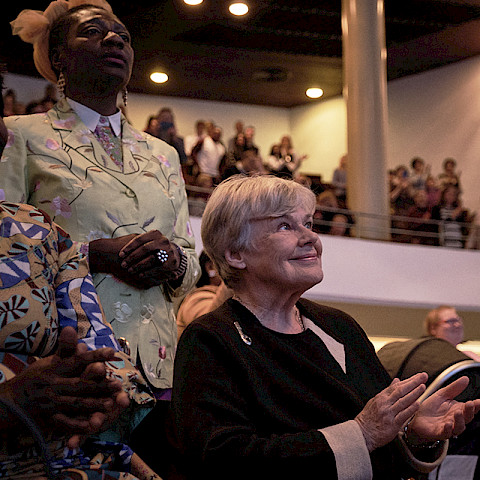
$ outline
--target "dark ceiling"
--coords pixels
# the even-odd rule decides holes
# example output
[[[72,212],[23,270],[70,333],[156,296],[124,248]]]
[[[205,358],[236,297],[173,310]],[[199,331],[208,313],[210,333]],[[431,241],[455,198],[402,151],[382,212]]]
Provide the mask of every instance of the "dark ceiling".
[[[136,58],[133,75],[129,87],[129,91],[212,100],[289,107],[309,102],[304,93],[307,87],[314,85],[323,88],[326,98],[342,94],[342,79],[341,0],[247,0],[251,11],[243,18],[234,17],[228,13],[228,1],[206,0],[198,7],[189,7],[180,0],[111,0],[114,11],[131,31]],[[480,0],[385,0],[386,30],[388,53],[388,78],[392,79],[430,69],[480,53]],[[1,53],[10,72],[35,75],[30,46],[11,35],[7,21],[12,20],[24,8],[44,10],[50,1],[38,0],[20,0],[4,5],[0,28]],[[162,85],[154,85],[147,76],[156,68],[167,72],[171,80]]]

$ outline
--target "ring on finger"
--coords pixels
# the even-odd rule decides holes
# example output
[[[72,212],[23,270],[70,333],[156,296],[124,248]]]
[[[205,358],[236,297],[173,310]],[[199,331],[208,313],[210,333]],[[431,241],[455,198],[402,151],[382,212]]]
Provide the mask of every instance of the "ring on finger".
[[[159,250],[156,252],[156,256],[160,263],[163,264],[168,260],[168,253],[164,250]]]

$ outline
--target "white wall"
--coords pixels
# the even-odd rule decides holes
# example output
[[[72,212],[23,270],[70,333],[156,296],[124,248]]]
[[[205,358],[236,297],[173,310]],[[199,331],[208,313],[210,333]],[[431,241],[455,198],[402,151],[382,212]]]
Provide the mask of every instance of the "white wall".
[[[302,163],[301,172],[308,173],[321,174],[323,181],[330,182],[332,178],[334,169],[338,166],[339,160],[347,151],[346,119],[346,106],[342,97],[338,97],[331,100],[322,101],[309,105],[293,108],[290,113],[291,117],[292,137],[297,151],[301,154],[305,153],[310,156]]]

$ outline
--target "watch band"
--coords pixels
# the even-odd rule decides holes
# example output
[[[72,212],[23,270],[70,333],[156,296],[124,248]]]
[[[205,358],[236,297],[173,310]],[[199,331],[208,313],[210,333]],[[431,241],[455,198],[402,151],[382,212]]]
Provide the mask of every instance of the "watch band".
[[[187,269],[188,263],[188,259],[185,251],[181,247],[176,244],[174,245],[177,249],[180,256],[180,262],[179,266],[175,272],[175,274],[177,278],[181,278],[185,273]]]

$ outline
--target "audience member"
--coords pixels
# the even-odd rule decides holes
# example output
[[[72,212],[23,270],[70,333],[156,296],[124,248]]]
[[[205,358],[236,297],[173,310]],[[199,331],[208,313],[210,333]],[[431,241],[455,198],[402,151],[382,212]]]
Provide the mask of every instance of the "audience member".
[[[189,159],[191,157],[192,151],[196,144],[205,137],[206,133],[206,122],[200,119],[195,122],[195,133],[187,135],[184,140],[185,153]]]
[[[211,177],[215,184],[219,179],[220,172],[219,171],[220,164],[226,153],[225,147],[221,141],[222,132],[221,128],[215,125],[211,124],[207,131],[207,135],[196,144],[192,151],[192,155],[193,155],[199,168],[199,173],[207,175]]]
[[[8,89],[3,96],[4,108],[4,116],[6,117],[14,115],[19,115],[24,114],[25,110],[25,106],[21,103],[17,101],[17,97],[16,92],[12,89]]]
[[[219,275],[213,263],[206,253],[202,251],[199,257],[199,261],[201,269],[201,275],[196,285],[196,288],[189,293],[182,302],[177,314],[177,320],[178,338],[182,334],[186,327],[194,320],[205,314],[214,310],[224,303],[234,293],[225,284]]]
[[[329,235],[344,236],[349,236],[351,224],[349,217],[343,214],[335,214],[331,221],[330,229],[328,232]]]
[[[177,337],[173,298],[184,295],[196,284],[198,266],[188,214],[188,205],[177,152],[167,144],[133,128],[117,108],[117,97],[122,91],[124,99],[133,64],[133,52],[130,35],[124,24],[113,14],[110,6],[105,0],[76,0],[74,8],[70,2],[52,2],[45,12],[23,11],[15,21],[14,31],[34,43],[34,60],[39,72],[52,82],[58,80],[65,96],[46,114],[6,118],[6,124],[12,132],[12,141],[4,150],[0,165],[0,186],[9,202],[24,198],[51,213],[54,221],[70,232],[81,251],[88,253],[89,264],[103,308],[117,336],[126,338],[142,372],[158,399],[157,408],[167,407],[172,384],[173,366]],[[114,51],[116,59],[113,63],[104,51]]]
[[[241,160],[242,155],[245,150],[245,137],[243,133],[239,133],[233,140],[234,140],[233,144],[229,148],[226,155],[224,165],[224,169],[227,169],[235,165],[235,163]]]
[[[294,173],[299,169],[303,160],[307,156],[297,156],[293,148],[290,136],[284,135],[281,140],[280,144],[272,146],[271,154],[270,155],[265,162],[265,164],[269,171],[276,176],[288,178],[293,178]]]
[[[235,132],[234,136],[230,138],[227,144],[227,151],[229,152],[233,150],[234,148],[235,142],[238,136],[241,134],[243,135],[244,131],[244,125],[243,121],[239,120],[238,119],[235,123],[234,128],[235,128]]]
[[[455,170],[456,166],[456,160],[449,157],[444,160],[442,166],[444,171],[438,175],[438,180],[439,180],[442,191],[446,186],[451,185],[458,187],[461,191],[460,184],[460,172],[457,173]]]
[[[187,162],[187,157],[185,151],[183,138],[178,135],[177,132],[174,120],[174,116],[172,110],[167,107],[163,107],[159,112],[157,116],[158,124],[158,133],[157,137],[173,147],[178,153],[181,165],[185,165]]]
[[[446,449],[445,439],[461,433],[480,407],[480,399],[462,404],[452,400],[467,387],[468,379],[463,378],[434,394],[421,404],[415,402],[423,392],[427,375],[422,373],[402,382],[389,379],[365,334],[354,320],[343,312],[302,299],[303,293],[323,280],[322,247],[318,235],[311,231],[315,200],[314,193],[295,182],[271,176],[235,176],[221,183],[213,192],[203,217],[202,236],[204,247],[226,284],[233,289],[234,295],[221,306],[190,324],[180,338],[175,365],[175,376],[169,435],[176,450],[175,465],[182,478],[224,479],[227,471],[229,479],[290,479],[302,476],[299,472],[318,472],[321,464],[321,477],[327,479],[408,478],[407,470],[418,468],[428,472],[441,462]],[[149,431],[154,435],[155,425]]]
[[[438,233],[438,244],[445,247],[456,248],[463,248],[465,243],[465,239],[468,234],[468,227],[466,224],[469,220],[468,211],[464,209],[460,197],[460,191],[458,187],[453,184],[448,184],[442,192],[439,204],[432,209],[432,219],[436,220],[440,222],[437,229]]]
[[[346,199],[347,177],[347,155],[343,155],[340,159],[339,165],[334,171],[332,181],[332,185],[335,190],[335,194],[341,206],[346,207]]]
[[[425,336],[409,340],[392,342],[387,344],[378,351],[378,357],[392,378],[405,379],[418,372],[426,372],[429,376],[427,385],[431,384],[443,371],[452,365],[472,359],[480,362],[480,358],[476,353],[464,350],[460,351],[456,348],[464,340],[463,322],[453,306],[443,305],[428,312],[424,321],[424,330]],[[480,464],[475,468],[480,450],[480,442],[478,434],[480,430],[480,419],[477,415],[461,435],[450,440],[447,459],[448,470],[442,471],[443,465],[439,466],[431,475],[435,478],[456,478],[455,473],[461,474],[462,479],[471,480],[480,478]],[[478,388],[473,381],[472,389]]]
[[[406,240],[413,244],[432,245],[436,245],[436,236],[437,228],[435,223],[431,222],[431,211],[428,206],[428,197],[425,190],[417,190],[413,195],[414,205],[410,207],[406,214],[411,220],[406,221],[406,229],[413,233],[408,234]]]
[[[280,145],[278,144],[274,144],[271,148],[270,153],[266,158],[264,162],[264,164],[268,171],[273,174],[277,171],[281,161]]]
[[[253,126],[248,126],[244,129],[245,141],[245,149],[250,150],[255,150],[256,153],[259,154],[259,149],[256,145],[254,140],[255,134],[255,127]]]
[[[425,190],[427,194],[427,204],[430,211],[432,210],[434,206],[438,205],[441,195],[441,189],[437,185],[436,178],[432,175],[428,175],[425,185]]]
[[[267,173],[264,168],[261,161],[258,156],[254,150],[244,150],[241,155],[240,160],[230,167],[226,168],[222,176],[222,180],[237,174],[252,175],[261,175]]]
[[[52,84],[54,83],[49,82],[45,87],[44,91],[44,95],[40,102],[46,111],[50,110],[57,102],[58,100],[58,95],[56,85]]]
[[[410,185],[408,171],[404,165],[398,165],[394,171],[393,176],[390,174],[390,201],[392,208],[392,213],[395,215],[405,215],[408,210],[413,204],[413,198],[412,200]]]
[[[311,177],[307,175],[303,174],[297,172],[294,176],[293,180],[298,183],[310,189],[312,189],[313,183]]]
[[[411,161],[412,174],[410,176],[410,183],[411,187],[414,191],[421,190],[425,190],[426,180],[430,172],[430,165],[425,166],[425,161],[419,157],[414,157]]]
[[[153,115],[152,115],[147,119],[147,124],[144,130],[143,131],[153,136],[158,138],[159,130],[159,124],[157,116]]]
[[[430,311],[425,318],[424,327],[425,334],[434,337],[443,339],[456,347],[457,346],[464,341],[464,330],[463,321],[454,307],[447,305],[442,305]],[[471,355],[476,361],[480,361],[480,357],[472,352],[463,352]]]
[[[317,196],[316,197],[316,207],[314,217],[313,231],[322,234],[333,234],[338,235],[343,231],[343,235],[349,236],[350,228],[353,224],[353,218],[346,209],[340,207],[336,196],[332,190],[326,190]]]

